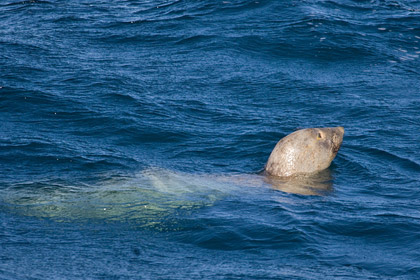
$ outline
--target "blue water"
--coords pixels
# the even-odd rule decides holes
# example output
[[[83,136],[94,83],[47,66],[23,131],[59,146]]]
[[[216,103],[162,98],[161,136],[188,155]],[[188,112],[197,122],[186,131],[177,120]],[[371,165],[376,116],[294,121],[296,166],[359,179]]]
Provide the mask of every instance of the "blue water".
[[[73,0],[23,1],[1,0],[0,5],[0,279],[420,279],[420,1],[385,0],[219,1],[133,1]],[[312,194],[272,186],[260,173],[271,151],[278,140],[300,127],[345,126],[346,132],[342,147],[329,169],[324,172],[325,189]]]

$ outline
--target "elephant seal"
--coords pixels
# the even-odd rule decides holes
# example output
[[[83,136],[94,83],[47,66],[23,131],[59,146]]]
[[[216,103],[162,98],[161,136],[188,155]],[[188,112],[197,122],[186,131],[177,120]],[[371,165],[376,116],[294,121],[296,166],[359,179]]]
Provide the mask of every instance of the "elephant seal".
[[[331,127],[327,128],[309,128],[296,131],[281,139],[274,148],[265,166],[265,174],[281,177],[286,177],[316,173],[329,167],[332,161],[335,157],[340,147],[343,140],[344,131],[344,127]]]

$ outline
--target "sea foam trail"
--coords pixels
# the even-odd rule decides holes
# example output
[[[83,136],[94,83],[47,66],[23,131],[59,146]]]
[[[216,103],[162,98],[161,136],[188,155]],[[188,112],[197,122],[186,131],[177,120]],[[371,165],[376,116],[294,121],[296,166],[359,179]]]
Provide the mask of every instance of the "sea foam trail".
[[[140,225],[146,226],[156,224],[162,219],[178,211],[187,211],[198,208],[211,206],[216,202],[230,196],[257,196],[259,192],[254,188],[273,189],[288,193],[293,193],[307,195],[318,195],[326,193],[332,189],[331,175],[329,169],[314,176],[287,179],[283,179],[255,174],[196,174],[174,171],[158,168],[148,168],[131,177],[121,177],[104,180],[95,184],[87,184],[74,186],[55,183],[46,183],[35,186],[22,188],[17,187],[3,190],[4,205],[11,210],[21,215],[53,219],[58,221],[89,220],[123,221],[134,220]]]
[[[33,216],[44,218],[49,218],[60,221],[73,220],[99,220],[114,221],[135,220],[141,225],[147,226],[155,223],[174,212],[209,206],[240,188],[237,181],[227,180],[225,176],[197,175],[155,168],[151,168],[142,171],[132,177],[127,177],[108,179],[92,185],[66,186],[58,184],[43,184],[42,186],[17,190],[18,188],[3,190],[4,205],[9,209],[22,215]]]

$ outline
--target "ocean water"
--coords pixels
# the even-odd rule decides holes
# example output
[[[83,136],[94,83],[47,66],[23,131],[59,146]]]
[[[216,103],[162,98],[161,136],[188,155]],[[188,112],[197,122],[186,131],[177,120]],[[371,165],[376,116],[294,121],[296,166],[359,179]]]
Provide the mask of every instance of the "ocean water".
[[[60,0],[30,1],[2,0],[0,4],[0,279],[420,279],[420,1],[384,0],[253,0],[148,1]],[[344,126],[346,132],[341,150],[329,168],[301,187],[271,184],[260,172],[277,141],[298,128]]]

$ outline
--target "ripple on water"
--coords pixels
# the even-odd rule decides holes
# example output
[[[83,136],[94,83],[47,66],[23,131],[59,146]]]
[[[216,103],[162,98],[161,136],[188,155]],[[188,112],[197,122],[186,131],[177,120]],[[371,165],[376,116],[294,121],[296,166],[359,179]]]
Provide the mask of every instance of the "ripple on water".
[[[122,1],[9,1],[0,3],[0,265],[0,278],[13,279],[33,277],[52,278],[131,278],[244,279],[328,279],[418,279],[420,274],[419,257],[419,118],[419,5],[418,1]],[[347,129],[340,152],[324,176],[295,182],[269,179],[259,174],[277,140],[298,128],[341,125]]]

